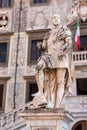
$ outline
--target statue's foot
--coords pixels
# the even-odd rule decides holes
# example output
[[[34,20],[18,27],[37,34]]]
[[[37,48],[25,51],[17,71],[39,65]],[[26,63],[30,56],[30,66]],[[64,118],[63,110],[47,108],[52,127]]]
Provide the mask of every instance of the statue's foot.
[[[43,95],[39,92],[38,92],[34,94],[32,94],[32,96],[37,97],[41,97]]]
[[[54,108],[54,104],[51,102],[49,102],[46,106],[46,108]]]
[[[46,104],[44,103],[42,104],[38,104],[40,105],[34,106],[32,103],[29,108],[30,109],[34,109],[45,108],[46,106]]]
[[[33,99],[31,106],[30,104],[30,109],[41,108],[45,108],[47,104],[47,101],[45,97],[44,96],[40,97],[35,96]]]

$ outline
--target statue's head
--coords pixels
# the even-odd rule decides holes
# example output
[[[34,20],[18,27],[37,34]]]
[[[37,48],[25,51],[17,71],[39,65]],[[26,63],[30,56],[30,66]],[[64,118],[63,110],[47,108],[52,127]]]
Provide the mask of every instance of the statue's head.
[[[55,26],[57,26],[61,24],[60,15],[58,14],[54,14],[52,17],[52,24]]]

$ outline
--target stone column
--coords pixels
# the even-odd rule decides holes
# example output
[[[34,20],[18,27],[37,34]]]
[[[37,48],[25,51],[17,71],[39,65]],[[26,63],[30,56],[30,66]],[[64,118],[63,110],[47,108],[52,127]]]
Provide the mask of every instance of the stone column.
[[[20,116],[24,118],[26,121],[26,130],[70,130],[69,127],[69,123],[73,121],[73,119],[72,115],[68,112],[61,108],[59,109],[43,109],[27,110],[23,111],[25,112],[20,113]]]

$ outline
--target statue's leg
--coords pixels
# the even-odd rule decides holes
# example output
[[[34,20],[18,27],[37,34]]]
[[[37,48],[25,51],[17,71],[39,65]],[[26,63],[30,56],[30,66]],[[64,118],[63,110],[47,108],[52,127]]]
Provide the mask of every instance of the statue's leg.
[[[54,107],[58,108],[61,104],[64,94],[65,80],[66,69],[64,68],[61,68],[57,69],[57,90],[56,88],[57,92],[56,90],[57,95],[56,100],[56,106]]]
[[[39,70],[41,71],[36,71],[36,79],[38,87],[38,90],[40,94],[43,94],[44,84],[44,75],[43,70]]]
[[[52,75],[51,73],[52,77],[50,85],[51,97],[51,103],[53,108],[54,108],[56,95],[55,96],[56,92],[56,88],[57,84],[56,79],[56,70],[53,70]]]
[[[31,106],[31,108],[41,108],[46,107],[47,103],[47,100],[45,96],[43,91],[44,87],[44,79],[43,70],[38,70],[40,71],[36,71],[36,79],[38,87],[38,92],[34,94],[31,95],[34,96]]]
[[[38,88],[38,93],[33,94],[33,96],[38,96],[39,98],[42,94],[43,96],[44,83],[44,70],[43,70],[45,66],[45,64],[44,60],[41,59],[41,61],[40,59],[36,66],[36,72],[35,77],[36,75],[36,80]],[[44,67],[43,68],[43,66],[44,66]]]
[[[46,80],[47,81],[46,86],[46,95],[48,103],[46,107],[49,108],[54,108],[55,103],[55,99],[56,85],[56,70],[54,69],[52,70],[48,70],[48,72],[47,72],[45,77],[47,77]]]
[[[46,65],[43,59],[39,60],[38,64],[36,66],[36,75],[35,73],[36,77],[36,81],[38,86],[38,92],[34,94],[31,95],[34,96],[33,102],[32,103],[32,107],[38,107],[36,108],[40,107],[38,108],[43,107],[45,107],[47,105],[47,101],[46,97],[44,93],[44,70],[46,66]]]

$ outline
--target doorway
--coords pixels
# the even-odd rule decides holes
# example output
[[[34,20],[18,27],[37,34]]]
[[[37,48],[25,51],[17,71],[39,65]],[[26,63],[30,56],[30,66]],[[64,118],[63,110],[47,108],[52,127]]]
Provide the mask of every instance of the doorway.
[[[87,128],[87,121],[81,121],[77,123],[73,126],[72,130],[86,130]]]

